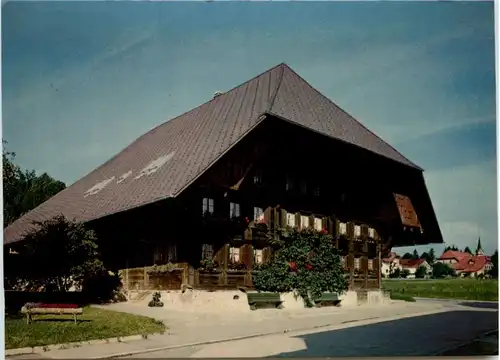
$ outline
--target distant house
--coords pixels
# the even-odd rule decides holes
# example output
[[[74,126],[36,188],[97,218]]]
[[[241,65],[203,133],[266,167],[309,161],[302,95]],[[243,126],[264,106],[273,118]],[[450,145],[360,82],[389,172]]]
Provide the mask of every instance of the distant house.
[[[492,269],[492,265],[490,257],[485,255],[482,249],[480,238],[478,240],[478,244],[475,255],[471,255],[470,253],[450,250],[443,253],[437,261],[448,265],[456,271],[457,275],[475,277],[485,273]]]
[[[409,278],[415,278],[415,274],[418,268],[422,266],[426,268],[426,274],[430,274],[432,272],[432,268],[430,264],[428,264],[426,260],[421,258],[422,259],[404,259],[400,260],[400,265],[402,269],[405,269],[409,271],[408,279]]]
[[[492,269],[492,265],[490,257],[483,255],[477,256],[471,256],[467,258],[463,258],[459,263],[455,264],[454,268],[457,274],[465,277],[466,276],[475,277],[485,273]]]
[[[400,263],[400,257],[394,252],[390,252],[388,257],[382,259],[381,272],[383,276],[388,277],[390,273],[394,272],[397,269],[402,270]]]
[[[453,268],[457,264],[464,259],[467,258],[471,257],[471,254],[465,252],[449,250],[447,251],[446,251],[441,255],[437,261],[448,265]]]

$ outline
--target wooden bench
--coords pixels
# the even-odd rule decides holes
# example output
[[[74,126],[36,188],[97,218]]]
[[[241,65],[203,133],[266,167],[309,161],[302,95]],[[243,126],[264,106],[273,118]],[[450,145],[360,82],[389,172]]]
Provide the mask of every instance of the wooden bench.
[[[340,302],[341,301],[339,295],[336,293],[323,293],[320,299],[317,300],[315,305],[318,307],[326,306],[330,305],[337,306]]]
[[[276,308],[281,309],[282,307],[282,301],[279,293],[257,293],[251,292],[253,293],[247,293],[248,302],[252,311],[257,309],[257,305],[262,304],[273,304]]]
[[[21,313],[26,315],[27,324],[30,324],[33,320],[33,315],[73,315],[74,322],[77,323],[77,315],[82,315],[84,309],[80,308],[56,308],[44,307],[42,308],[38,307],[30,308],[24,307],[21,309]]]

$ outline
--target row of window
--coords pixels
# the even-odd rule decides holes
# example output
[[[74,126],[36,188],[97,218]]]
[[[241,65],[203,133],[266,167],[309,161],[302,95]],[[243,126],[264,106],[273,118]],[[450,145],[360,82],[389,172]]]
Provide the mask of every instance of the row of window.
[[[154,261],[155,263],[162,262],[172,262],[172,263],[177,261],[177,248],[175,244],[168,244],[166,250],[168,251],[164,252],[163,247],[159,246],[156,247],[154,251]]]
[[[207,259],[213,259],[214,255],[213,246],[210,244],[202,244],[202,259],[206,260]],[[240,247],[229,247],[229,259],[233,262],[240,262]],[[261,264],[263,260],[263,249],[254,249],[253,253],[254,263]]]
[[[287,217],[286,222],[287,226],[296,227],[296,214],[291,213],[287,213]],[[300,215],[301,228],[307,228],[311,227],[310,220],[309,216]],[[322,220],[319,218],[314,218],[314,222],[313,227],[317,230],[322,230]],[[347,224],[342,222],[339,225],[339,232],[342,236],[347,234]],[[361,236],[361,225],[355,225],[354,230],[354,236]],[[374,238],[375,236],[375,232],[373,228],[369,228],[368,233],[369,237]]]
[[[310,217],[304,215],[300,215],[300,224],[301,229],[309,228],[312,227],[316,230],[321,231],[322,229],[322,219],[320,218],[314,218],[313,224],[310,223]],[[296,221],[296,214],[292,213],[287,213],[286,216],[286,225],[291,227],[295,227],[297,226]]]
[[[306,181],[301,181],[300,184],[300,189],[301,193],[306,194],[310,191],[311,191],[313,196],[318,197],[320,196],[320,190],[319,186],[315,185],[308,184]],[[286,179],[286,183],[285,187],[287,191],[291,191],[294,190],[295,186],[295,182],[294,181],[291,177],[287,177]]]
[[[320,196],[320,190],[319,186],[309,184],[305,181],[300,181],[300,190],[303,194],[307,194],[310,190],[313,196],[318,197]],[[285,187],[287,191],[292,191],[295,187],[295,182],[292,177],[286,176],[286,183]],[[253,176],[253,180],[254,184],[262,184],[263,180],[262,171],[258,170]]]
[[[214,213],[214,199],[208,198],[203,198],[202,205],[202,210],[203,214],[207,213],[212,214]],[[229,204],[229,213],[230,217],[237,217],[241,216],[241,209],[240,204],[231,202]],[[253,219],[260,221],[264,220],[264,210],[259,207],[254,207],[253,212]]]
[[[322,230],[322,222],[321,218],[314,218],[312,225],[309,217],[304,215],[300,215],[300,227],[303,229],[312,227],[318,231]],[[214,214],[214,199],[208,198],[203,198],[202,204],[202,208],[204,215],[205,213]],[[230,217],[237,217],[241,215],[240,204],[231,202],[229,204],[229,211]],[[296,227],[296,214],[292,213],[286,213],[286,225],[292,227]],[[254,207],[253,219],[260,221],[264,219],[264,210],[258,207]],[[347,223],[341,222],[339,225],[339,232],[342,236],[347,234]],[[361,225],[354,225],[354,236],[358,237],[361,236]],[[373,228],[368,228],[368,237],[375,238],[375,232]]]

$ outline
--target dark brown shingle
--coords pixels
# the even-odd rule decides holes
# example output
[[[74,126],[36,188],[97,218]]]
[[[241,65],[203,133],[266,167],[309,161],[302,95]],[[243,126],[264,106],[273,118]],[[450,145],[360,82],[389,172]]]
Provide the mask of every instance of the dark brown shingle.
[[[43,221],[61,213],[71,220],[88,221],[178,195],[189,184],[260,122],[265,114],[272,114],[302,125],[326,135],[364,148],[378,154],[412,167],[419,168],[313,88],[285,64],[281,64],[192,110],[157,127],[139,138],[104,164],[16,221],[4,230],[4,244],[19,240],[24,232],[32,228],[32,221]],[[140,177],[141,171],[146,172]]]

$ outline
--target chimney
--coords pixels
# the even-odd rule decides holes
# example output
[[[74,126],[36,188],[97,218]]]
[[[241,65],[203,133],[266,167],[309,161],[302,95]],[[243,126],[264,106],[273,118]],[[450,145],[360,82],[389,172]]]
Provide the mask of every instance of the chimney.
[[[220,91],[216,91],[213,96],[214,99],[219,96],[223,94],[224,93]]]

